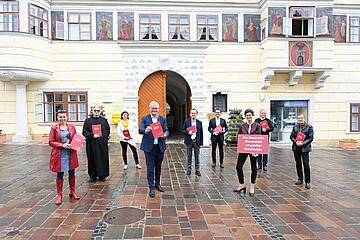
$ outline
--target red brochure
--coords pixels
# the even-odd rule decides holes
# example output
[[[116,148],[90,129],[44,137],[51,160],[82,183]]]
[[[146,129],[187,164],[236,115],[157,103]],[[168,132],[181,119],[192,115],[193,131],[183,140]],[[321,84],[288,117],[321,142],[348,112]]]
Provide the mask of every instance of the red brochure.
[[[130,133],[129,130],[123,130],[123,133],[124,137],[131,139]]]
[[[95,134],[99,134],[97,135],[102,136],[102,131],[101,124],[94,124],[96,125],[92,125],[92,133]]]
[[[216,133],[221,133],[222,132],[222,128],[221,125],[218,125],[213,131]]]
[[[85,138],[84,136],[77,134],[75,134],[71,142],[71,149],[78,151],[79,151],[83,144],[84,144]]]
[[[269,125],[267,121],[268,120],[264,120],[260,122],[261,127],[267,130],[270,129]]]
[[[269,152],[269,144],[268,137],[267,135],[249,134],[239,134],[238,137],[237,153],[247,153],[264,154],[268,154]]]
[[[300,141],[300,142],[304,141],[305,137],[305,135],[301,132],[299,132],[296,138],[296,141]]]
[[[150,125],[152,128],[152,133],[155,139],[156,138],[163,137],[164,135],[164,133],[160,122],[156,122]]]
[[[187,128],[188,133],[189,132],[192,131],[192,133],[196,133],[197,132],[196,127],[197,126],[191,126]]]

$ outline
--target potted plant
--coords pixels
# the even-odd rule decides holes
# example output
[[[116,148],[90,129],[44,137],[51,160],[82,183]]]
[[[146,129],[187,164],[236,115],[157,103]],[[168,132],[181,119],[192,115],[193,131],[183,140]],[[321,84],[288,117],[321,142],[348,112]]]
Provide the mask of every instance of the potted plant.
[[[5,142],[6,140],[6,134],[3,134],[2,131],[4,130],[0,130],[0,142]]]
[[[347,138],[348,139],[343,139],[339,140],[339,146],[344,149],[354,149],[358,148],[359,142],[359,141],[355,139]]]
[[[43,133],[41,139],[42,137],[42,143],[44,144],[48,144],[49,142],[49,134],[48,133],[44,133],[44,135]]]
[[[237,140],[238,130],[241,123],[243,123],[243,119],[244,119],[242,112],[242,109],[230,109],[229,112],[230,117],[228,119],[228,131],[225,136],[225,141],[228,146],[236,146],[237,144]]]

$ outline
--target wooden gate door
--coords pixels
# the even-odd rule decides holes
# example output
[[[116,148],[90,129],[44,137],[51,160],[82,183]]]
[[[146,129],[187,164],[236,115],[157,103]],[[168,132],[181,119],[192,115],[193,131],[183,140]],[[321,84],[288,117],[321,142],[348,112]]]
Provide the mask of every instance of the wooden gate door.
[[[138,121],[139,127],[141,122],[141,117],[150,113],[149,107],[150,101],[156,101],[159,103],[160,107],[159,111],[159,115],[166,117],[166,72],[158,71],[146,77],[140,86],[139,90],[138,117]]]

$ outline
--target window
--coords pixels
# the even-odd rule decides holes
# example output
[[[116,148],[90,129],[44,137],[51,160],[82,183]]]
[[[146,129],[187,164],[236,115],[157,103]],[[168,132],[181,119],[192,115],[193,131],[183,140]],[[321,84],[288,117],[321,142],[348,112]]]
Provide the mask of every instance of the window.
[[[44,122],[53,122],[57,121],[56,116],[57,111],[62,109],[68,111],[68,121],[76,122],[77,121],[84,121],[87,116],[87,92],[44,92]]]
[[[69,40],[91,40],[91,13],[69,13],[68,16],[68,24]]]
[[[360,103],[350,103],[350,132],[360,132]]]
[[[213,94],[213,110],[214,112],[217,108],[221,110],[221,112],[227,112],[227,94],[223,94],[220,92],[215,93],[217,94]]]
[[[161,36],[161,28],[160,26],[161,22],[161,18],[159,14],[153,15],[149,14],[145,15],[146,14],[141,14],[140,17],[140,40],[160,40]]]
[[[360,42],[360,17],[350,17],[350,42]]]
[[[328,29],[329,17],[327,16],[323,16],[316,18],[315,15],[315,7],[289,7],[289,18],[284,17],[283,22],[284,26],[283,27],[283,34],[286,35],[296,37],[312,37],[315,35],[325,35],[329,34],[329,27]],[[315,34],[313,33],[315,29]]]
[[[205,16],[207,15],[198,15],[197,18],[197,39],[201,41],[217,41],[218,39],[218,17],[215,15]]]
[[[189,41],[190,39],[190,26],[189,15],[169,15],[169,40],[185,40]]]
[[[19,31],[19,13],[18,2],[14,1],[0,1],[0,31]]]
[[[29,17],[30,25],[29,23],[30,29],[30,33],[37,35],[43,36],[44,37],[48,37],[48,11],[42,8],[32,4],[30,4],[29,9]]]

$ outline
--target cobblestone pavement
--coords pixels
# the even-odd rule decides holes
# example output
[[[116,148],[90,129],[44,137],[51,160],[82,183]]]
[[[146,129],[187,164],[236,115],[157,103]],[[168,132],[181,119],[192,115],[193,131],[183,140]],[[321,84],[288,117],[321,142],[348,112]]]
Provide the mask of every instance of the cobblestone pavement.
[[[54,205],[56,195],[55,184],[55,174],[49,171],[49,161],[50,147],[43,145],[3,145],[0,149],[0,239],[21,239],[156,239],[292,239],[360,239],[360,150],[345,151],[335,148],[316,147],[311,155],[312,187],[309,191],[302,186],[295,186],[296,176],[294,159],[289,145],[272,145],[268,172],[259,172],[254,197],[231,192],[237,186],[236,163],[236,150],[228,147],[225,152],[225,169],[212,168],[210,162],[210,152],[208,148],[201,149],[201,177],[195,176],[194,171],[190,177],[185,174],[186,150],[182,144],[169,144],[162,170],[162,182],[165,192],[161,194],[156,190],[156,198],[148,198],[148,193],[144,155],[139,151],[142,170],[135,168],[133,159],[129,151],[129,168],[124,172],[119,143],[110,146],[110,162],[111,176],[104,182],[88,183],[86,157],[83,149],[79,155],[80,163],[77,173],[77,190],[81,198],[78,202],[67,197],[68,185],[65,179],[63,204],[59,206]],[[110,210],[126,206],[131,206],[145,210],[145,218],[135,223],[123,226],[107,224],[101,219]],[[244,167],[247,186],[249,185],[250,171],[249,160]]]

